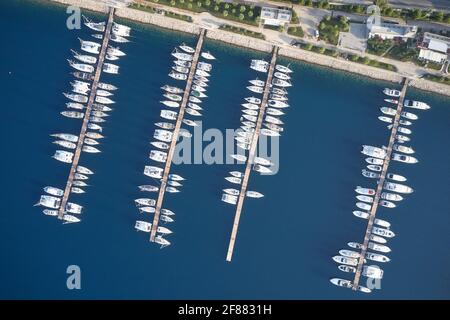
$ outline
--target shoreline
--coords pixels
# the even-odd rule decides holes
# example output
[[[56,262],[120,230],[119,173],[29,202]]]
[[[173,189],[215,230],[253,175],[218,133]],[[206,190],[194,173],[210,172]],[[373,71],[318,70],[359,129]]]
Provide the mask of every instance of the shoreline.
[[[296,48],[292,48],[285,45],[279,45],[279,55],[288,58],[343,71],[368,77],[374,79],[387,81],[400,84],[404,77],[399,73],[356,63]],[[116,9],[116,16],[141,23],[154,25],[166,29],[193,34],[199,34],[201,26],[195,24],[164,16],[130,8]],[[206,38],[211,39],[232,45],[258,51],[270,53],[272,49],[273,44],[265,40],[245,36],[217,29],[207,29]],[[410,86],[418,89],[439,94],[446,96],[450,96],[450,86],[426,80],[413,78],[410,82]],[[52,2],[67,5],[73,5],[93,11],[106,13],[106,6],[93,0],[48,0]]]

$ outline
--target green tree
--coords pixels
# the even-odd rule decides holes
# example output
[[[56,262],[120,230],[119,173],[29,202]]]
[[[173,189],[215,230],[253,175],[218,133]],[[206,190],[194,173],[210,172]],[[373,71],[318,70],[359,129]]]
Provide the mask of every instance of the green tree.
[[[325,48],[323,47],[319,47],[318,50],[319,53],[323,54],[325,52]]]
[[[442,22],[444,19],[444,13],[441,11],[434,11],[431,16],[432,20]]]
[[[254,14],[253,11],[252,12],[251,10],[247,12],[248,17],[251,18],[252,18]]]
[[[232,10],[232,14],[236,14],[237,10],[236,12],[236,8],[233,8]]]
[[[184,4],[185,0],[180,0],[178,1],[182,4]]]
[[[312,44],[309,43],[304,45],[304,49],[308,50],[309,52],[312,48]]]
[[[245,5],[241,5],[239,8],[239,9],[241,13],[245,12],[247,8],[246,7]]]
[[[171,0],[170,4],[171,6],[175,6],[176,2],[175,0]]]
[[[229,3],[225,3],[224,7],[225,9],[229,9],[230,5]]]
[[[306,0],[305,2],[305,6],[312,6],[312,0]]]
[[[188,8],[190,9],[194,8],[193,7],[192,3],[188,3]]]
[[[243,13],[240,13],[239,16],[239,20],[244,20],[245,17]]]
[[[226,17],[228,16],[228,11],[226,10],[223,11],[223,16]]]
[[[220,9],[218,5],[215,5],[214,7],[214,11],[216,11],[216,12],[220,10],[218,9]]]
[[[206,0],[205,3],[205,5],[209,7],[211,5],[211,1],[210,0]]]
[[[362,61],[362,63],[366,65],[369,64],[370,60],[368,57],[363,57],[361,61]]]
[[[202,2],[200,1],[199,0],[196,4],[198,8],[201,8],[202,6]]]
[[[358,61],[359,57],[356,55],[350,55],[350,60],[354,62]]]

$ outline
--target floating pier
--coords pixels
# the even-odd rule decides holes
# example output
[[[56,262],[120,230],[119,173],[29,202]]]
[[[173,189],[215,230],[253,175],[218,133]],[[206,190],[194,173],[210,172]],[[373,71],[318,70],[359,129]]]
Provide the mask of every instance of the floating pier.
[[[201,29],[189,72],[186,85],[180,107],[175,126],[164,169],[154,214],[150,235],[150,241],[154,243],[158,227],[161,210],[167,185],[168,180],[173,157],[174,155],[176,145],[181,127],[185,112],[186,105],[187,105],[194,77],[206,33],[206,29]]]
[[[272,81],[279,48],[274,45],[272,53],[272,57],[268,72],[266,83],[265,83],[263,95],[254,133],[252,139],[250,147],[245,170],[237,203],[234,221],[230,239],[227,254],[226,260],[230,262],[232,259],[240,218],[247,189],[250,175],[254,159],[256,155],[259,136],[267,105],[270,91],[272,85]]]
[[[58,219],[63,219],[65,212],[66,205],[70,195],[76,170],[79,162],[85,137],[93,103],[97,93],[97,89],[103,66],[112,27],[115,9],[111,7],[109,13],[101,48],[99,55],[92,85],[80,133],[67,182],[58,212]]]
[[[399,126],[399,122],[404,104],[404,101],[409,81],[409,79],[405,78],[401,94],[399,98],[395,116],[394,119],[388,146],[386,150],[386,154],[375,194],[373,203],[369,215],[368,223],[365,234],[364,241],[362,245],[359,259],[353,282],[352,289],[357,290],[359,283],[368,247],[373,226],[384,185],[390,162],[396,135]]]

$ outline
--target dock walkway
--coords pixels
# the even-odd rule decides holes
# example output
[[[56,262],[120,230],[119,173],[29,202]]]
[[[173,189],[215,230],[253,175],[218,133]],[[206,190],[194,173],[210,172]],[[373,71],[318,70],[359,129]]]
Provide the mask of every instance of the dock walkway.
[[[58,212],[58,219],[63,219],[66,209],[66,205],[68,201],[71,191],[75,174],[80,158],[90,116],[93,104],[96,96],[98,83],[100,79],[101,74],[106,53],[111,31],[112,27],[115,8],[110,8],[107,22],[101,48],[98,59],[90,94],[86,108],[84,117],[71,167],[64,192]]]
[[[267,108],[270,90],[279,48],[275,46],[272,52],[272,57],[268,72],[267,78],[264,89],[261,105],[256,124],[255,130],[253,135],[245,170],[238,199],[234,221],[230,239],[226,259],[229,263],[232,259],[240,218],[247,189],[249,177],[251,172],[253,161],[257,151],[257,146],[261,128],[264,117],[266,106]]]
[[[402,112],[405,96],[409,81],[409,79],[405,78],[401,94],[399,98],[395,117],[394,118],[393,125],[391,132],[384,162],[371,209],[369,213],[369,217],[364,239],[362,246],[357,268],[353,282],[352,290],[357,290],[360,279],[365,258],[367,251],[371,233],[382,192],[389,166],[393,148],[395,141],[399,124],[400,117]]]
[[[172,162],[179,134],[184,116],[186,105],[187,105],[193,81],[204,40],[206,33],[206,29],[201,29],[193,57],[184,92],[179,111],[168,154],[164,169],[160,187],[153,220],[150,235],[150,241],[154,243],[159,222],[161,210],[166,189]]]

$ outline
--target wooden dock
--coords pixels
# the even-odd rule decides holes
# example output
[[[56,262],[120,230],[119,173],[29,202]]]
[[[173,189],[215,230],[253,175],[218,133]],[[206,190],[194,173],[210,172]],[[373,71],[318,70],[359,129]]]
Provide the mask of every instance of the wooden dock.
[[[232,258],[239,225],[240,218],[246,193],[247,191],[248,183],[254,159],[256,155],[258,142],[261,128],[265,113],[265,110],[268,104],[268,100],[273,76],[279,48],[274,45],[272,53],[272,57],[268,72],[267,79],[265,85],[260,109],[250,147],[245,170],[237,203],[234,221],[229,243],[226,260],[230,262]]]
[[[164,169],[158,196],[156,204],[155,211],[150,234],[150,241],[154,242],[155,240],[157,229],[159,223],[160,215],[168,179],[176,145],[184,116],[185,110],[189,97],[194,77],[206,33],[206,29],[201,29],[200,32],[199,37],[194,54],[182,100],[181,102],[173,135]]]
[[[85,137],[90,116],[93,104],[96,96],[98,83],[100,78],[106,53],[110,35],[112,27],[115,8],[110,8],[107,22],[101,48],[98,59],[98,61],[95,72],[87,105],[86,107],[82,125],[79,136],[70,171],[58,213],[58,219],[63,219],[65,212],[66,205],[68,201],[71,191],[75,173],[79,162]]]
[[[405,78],[403,86],[397,107],[396,114],[394,118],[393,125],[391,132],[384,162],[371,209],[369,215],[368,223],[365,234],[364,241],[362,245],[361,251],[353,283],[352,289],[357,290],[361,275],[365,257],[367,252],[369,240],[373,226],[382,192],[389,166],[396,135],[402,110],[407,88],[408,87],[409,79]]]

